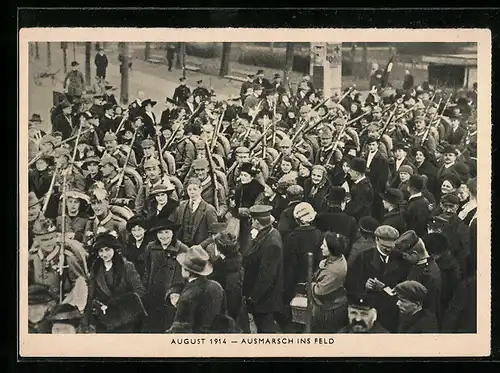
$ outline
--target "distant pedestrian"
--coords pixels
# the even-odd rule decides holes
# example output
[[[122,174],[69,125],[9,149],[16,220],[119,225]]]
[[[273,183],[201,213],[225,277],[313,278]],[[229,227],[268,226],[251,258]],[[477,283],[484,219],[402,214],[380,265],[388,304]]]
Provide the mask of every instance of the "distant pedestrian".
[[[96,73],[96,78],[100,80],[105,81],[106,77],[106,70],[108,66],[108,59],[105,53],[103,48],[101,47],[95,57]]]
[[[168,65],[168,71],[170,71],[172,70],[173,62],[175,51],[175,46],[171,45],[170,44],[167,48],[166,57]]]

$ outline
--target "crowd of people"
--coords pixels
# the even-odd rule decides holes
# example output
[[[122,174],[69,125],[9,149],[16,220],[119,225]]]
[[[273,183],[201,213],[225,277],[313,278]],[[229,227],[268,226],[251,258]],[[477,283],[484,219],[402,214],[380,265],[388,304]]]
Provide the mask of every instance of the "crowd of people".
[[[44,117],[33,113],[29,122],[29,193],[28,197],[29,243],[29,328],[31,333],[295,333],[305,331],[304,310],[311,310],[309,329],[314,333],[476,333],[477,130],[476,113],[477,89],[445,91],[424,82],[417,86],[407,78],[404,89],[385,84],[375,72],[371,91],[364,99],[354,86],[344,90],[341,96],[325,97],[307,75],[293,87],[277,75],[268,80],[261,69],[242,84],[240,95],[223,101],[199,80],[195,89],[189,88],[185,78],[166,100],[160,119],[152,111],[157,102],[140,90],[130,105],[118,105],[112,86],[106,84],[104,94],[84,95],[77,79],[70,79],[65,94]],[[52,131],[46,134],[39,128],[43,120],[51,121]],[[74,62],[72,76],[79,77],[78,64]]]

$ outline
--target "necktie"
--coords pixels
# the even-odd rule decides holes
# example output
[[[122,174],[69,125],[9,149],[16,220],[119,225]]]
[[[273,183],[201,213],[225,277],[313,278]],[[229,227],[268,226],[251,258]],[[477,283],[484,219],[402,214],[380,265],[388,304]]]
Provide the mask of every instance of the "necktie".
[[[192,212],[194,212],[194,210],[195,204],[193,200],[191,200],[190,203],[190,207]]]

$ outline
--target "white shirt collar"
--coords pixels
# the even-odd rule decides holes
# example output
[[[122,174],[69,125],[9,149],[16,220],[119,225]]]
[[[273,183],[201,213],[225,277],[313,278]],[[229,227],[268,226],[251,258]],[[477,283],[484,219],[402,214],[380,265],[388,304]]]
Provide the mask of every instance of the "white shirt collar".
[[[354,180],[354,184],[358,184],[358,183],[366,178],[366,177],[364,174],[362,177],[355,181]]]
[[[416,198],[422,196],[422,193],[420,192],[415,194],[414,194],[409,197],[409,201],[410,200],[414,198]]]
[[[461,210],[458,214],[458,216],[462,221],[467,216],[469,212],[476,208],[477,208],[477,201],[473,200],[471,200],[464,204]]]

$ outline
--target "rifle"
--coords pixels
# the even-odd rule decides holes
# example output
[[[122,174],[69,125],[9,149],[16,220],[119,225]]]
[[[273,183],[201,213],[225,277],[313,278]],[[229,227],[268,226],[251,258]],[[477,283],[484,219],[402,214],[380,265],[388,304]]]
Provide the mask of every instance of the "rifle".
[[[120,131],[126,119],[128,119],[129,115],[128,111],[127,114],[124,115],[115,132],[115,134],[118,134]]]
[[[123,182],[125,174],[125,170],[128,164],[133,148],[131,144],[128,150],[124,165],[122,170],[121,171],[117,185],[118,193],[120,192],[120,189],[124,187]],[[138,130],[137,128],[134,132],[131,142],[132,145],[135,142],[136,135],[137,135]]]
[[[214,206],[216,210],[217,213],[219,213],[219,207],[218,192],[219,190],[216,176],[215,172],[215,168],[210,148],[207,142],[204,142],[206,150],[208,163],[209,163],[210,173],[214,189]]]
[[[182,121],[181,121],[174,131],[169,139],[161,150],[162,153],[170,147],[175,140],[177,133],[179,133],[183,125]]]
[[[431,98],[431,99],[428,106],[427,105],[426,109],[424,113],[424,116],[426,116],[431,105],[434,100],[435,97],[437,93],[437,90],[435,90],[432,97]]]
[[[226,110],[224,109],[221,114],[214,131],[214,135],[211,142],[210,146],[210,150],[213,151],[216,145],[218,136],[224,115]]]
[[[422,147],[425,143],[425,142],[427,139],[430,132],[430,129],[432,124],[435,119],[438,112],[437,109],[436,111],[431,119],[429,123],[429,125],[426,130],[423,136],[422,135],[421,145]],[[442,97],[439,102],[438,107],[439,107],[440,103],[441,105]]]
[[[64,257],[65,241],[66,225],[65,227],[66,219],[66,184],[67,174],[65,173],[63,174],[62,195],[62,226],[61,230],[62,236],[62,241],[59,250],[59,265],[58,267],[60,279],[60,285],[59,300],[61,304],[63,300],[63,284],[64,276],[63,278],[64,266]]]
[[[165,173],[169,174],[167,165],[166,164],[163,157],[163,154],[160,141],[160,136],[157,134],[156,133],[157,144],[159,155],[160,164],[163,172],[162,173],[162,174]],[[133,141],[131,144],[131,149],[132,147]]]
[[[55,180],[57,173],[58,169],[56,168],[53,173],[53,174],[49,188],[45,196],[44,203],[41,211],[43,215],[44,215],[48,207],[48,204],[55,184]]]
[[[388,119],[383,128],[381,133],[379,137],[379,140],[384,135],[393,117],[394,116],[397,109],[397,105],[396,104]]]
[[[276,142],[276,111],[277,103],[277,99],[276,97],[273,103],[273,112],[272,127],[273,131],[272,136],[272,147],[274,147]]]

